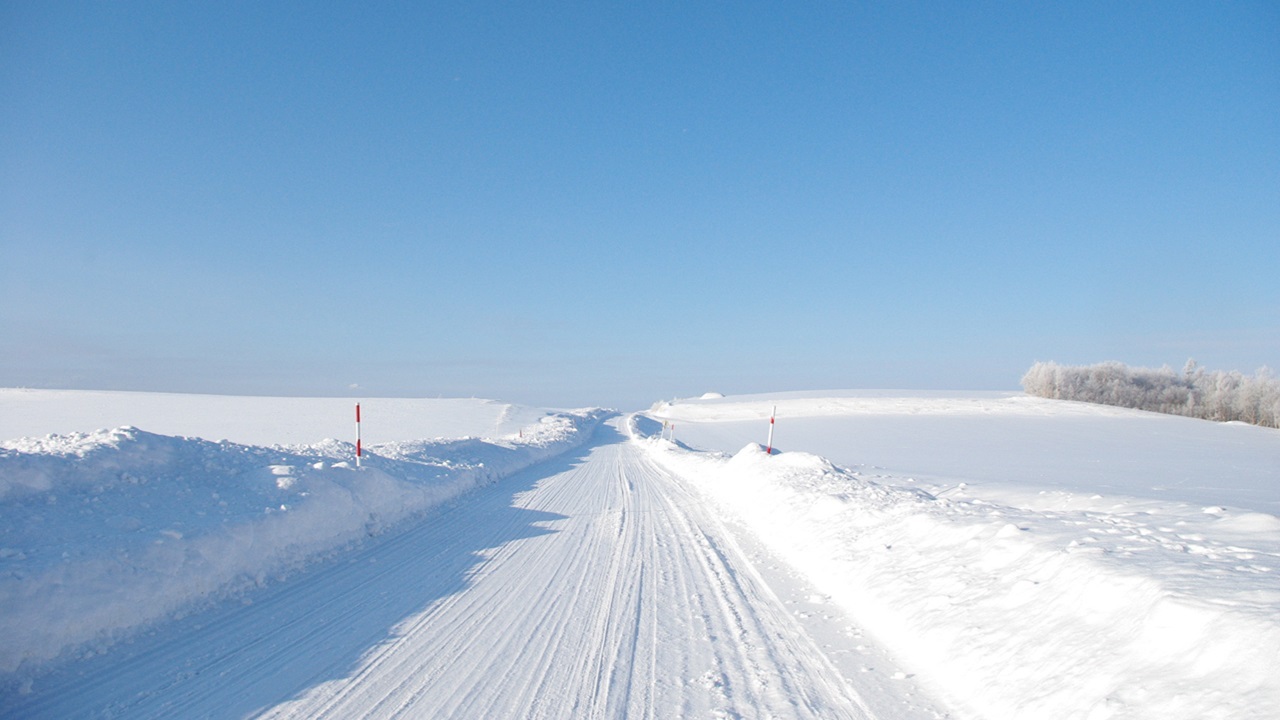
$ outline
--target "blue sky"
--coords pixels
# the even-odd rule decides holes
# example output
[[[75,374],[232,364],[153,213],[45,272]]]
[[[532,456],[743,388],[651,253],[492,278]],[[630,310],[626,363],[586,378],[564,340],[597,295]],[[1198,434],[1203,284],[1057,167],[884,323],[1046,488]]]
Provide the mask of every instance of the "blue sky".
[[[440,9],[436,3],[73,3],[0,1],[0,385],[258,394],[480,396],[541,404],[639,407],[661,397],[821,388],[1013,389],[1034,360],[1180,365],[1191,356],[1210,369],[1280,367],[1280,7],[1273,3],[467,3]]]

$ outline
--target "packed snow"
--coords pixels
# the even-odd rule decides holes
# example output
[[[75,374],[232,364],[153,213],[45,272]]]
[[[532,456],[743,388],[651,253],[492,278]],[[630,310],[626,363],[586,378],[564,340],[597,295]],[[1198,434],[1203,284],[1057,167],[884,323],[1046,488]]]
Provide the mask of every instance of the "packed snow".
[[[690,479],[713,500],[740,517],[770,546],[902,657],[924,683],[967,715],[988,718],[1270,718],[1280,703],[1280,518],[1280,433],[1267,429],[1005,394],[826,393],[816,397],[794,394],[659,403],[651,410],[646,443],[657,461]],[[776,407],[775,444],[786,452],[766,456],[763,445]],[[673,427],[676,442],[662,440],[658,419]]]
[[[366,402],[362,420],[377,428],[379,411],[414,409],[417,429],[477,428],[508,429],[511,433],[488,438],[422,439],[367,443],[361,467],[356,467],[354,443],[314,436],[308,445],[252,445],[160,434],[130,426],[0,441],[0,638],[0,675],[53,659],[70,650],[96,652],[138,628],[261,585],[471,489],[506,476],[582,443],[602,416],[601,411],[551,412],[472,400]],[[239,398],[183,397],[91,392],[77,405],[73,393],[42,394],[11,390],[0,395],[7,430],[22,426],[14,418],[27,413],[42,430],[61,413],[66,425],[83,426],[104,417],[100,407],[131,407],[164,430],[202,430],[214,436],[297,439],[301,433],[325,427],[330,413],[340,410],[350,437],[354,434],[354,404],[346,401]],[[291,427],[272,428],[264,417],[287,418]],[[526,427],[510,427],[514,417],[530,422]],[[258,408],[249,422],[242,422],[247,408]]]

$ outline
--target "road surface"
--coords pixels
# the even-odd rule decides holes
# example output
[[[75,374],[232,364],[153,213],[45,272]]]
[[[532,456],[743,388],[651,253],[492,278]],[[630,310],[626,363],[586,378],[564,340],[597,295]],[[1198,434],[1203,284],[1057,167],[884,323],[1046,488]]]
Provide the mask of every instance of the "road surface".
[[[945,716],[915,686],[839,614],[807,595],[800,581],[770,560],[744,532],[726,524],[687,483],[656,466],[620,433],[616,422],[602,426],[585,448],[478,491],[387,536],[244,597],[167,624],[142,637],[65,666],[0,703],[3,717],[532,718],[920,718]]]

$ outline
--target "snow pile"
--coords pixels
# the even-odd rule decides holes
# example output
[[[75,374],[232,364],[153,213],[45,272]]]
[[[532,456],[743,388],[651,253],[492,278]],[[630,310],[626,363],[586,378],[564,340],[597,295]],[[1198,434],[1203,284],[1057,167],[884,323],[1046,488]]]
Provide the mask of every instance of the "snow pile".
[[[654,437],[640,439],[659,462],[689,479],[719,504],[740,517],[770,546],[897,652],[927,683],[964,710],[986,718],[1272,718],[1280,697],[1280,520],[1270,514],[1148,500],[1106,501],[1098,497],[1023,507],[967,495],[964,486],[931,494],[904,477],[863,475],[802,451],[769,456],[754,442],[733,455],[696,451]],[[636,422],[635,435],[654,423]],[[722,407],[717,412],[730,415],[744,410]],[[844,402],[831,397],[813,406]],[[902,400],[921,407],[939,404]]]
[[[40,663],[78,646],[91,653],[145,624],[264,583],[474,487],[515,472],[582,443],[605,414],[599,410],[552,413],[505,439],[424,440],[384,443],[366,447],[362,468],[354,465],[354,446],[332,439],[309,445],[263,447],[156,434],[129,427],[0,443],[0,618],[0,674]]]

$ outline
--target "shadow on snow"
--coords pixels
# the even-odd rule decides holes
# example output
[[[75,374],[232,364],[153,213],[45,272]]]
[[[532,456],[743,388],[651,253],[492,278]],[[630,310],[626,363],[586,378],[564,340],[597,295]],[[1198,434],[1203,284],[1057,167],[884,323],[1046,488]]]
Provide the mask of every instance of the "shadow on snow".
[[[287,579],[218,606],[169,623],[115,647],[103,655],[69,662],[36,679],[30,693],[0,699],[0,715],[23,718],[120,716],[137,717],[246,717],[299,697],[318,685],[351,676],[369,652],[399,636],[398,625],[424,612],[435,603],[464,590],[488,551],[514,541],[551,534],[563,515],[515,507],[512,500],[541,481],[580,465],[596,446],[624,441],[624,437],[603,423],[583,446],[452,501],[332,559]]]

